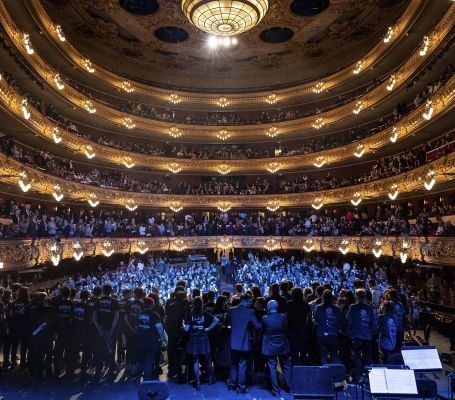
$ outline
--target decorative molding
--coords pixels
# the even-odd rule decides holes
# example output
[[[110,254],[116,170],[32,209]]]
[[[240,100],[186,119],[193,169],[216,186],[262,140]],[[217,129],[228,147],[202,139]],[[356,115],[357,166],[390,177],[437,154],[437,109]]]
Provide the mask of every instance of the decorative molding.
[[[263,236],[199,236],[195,237],[178,237],[172,238],[164,237],[120,238],[74,238],[62,239],[57,242],[53,239],[0,240],[0,260],[3,264],[5,269],[18,269],[49,262],[52,256],[58,255],[60,260],[74,258],[75,249],[82,252],[85,257],[104,255],[103,250],[108,247],[115,252],[111,254],[143,253],[147,251],[171,251],[199,249],[219,249],[238,248],[266,250],[268,246],[271,250],[270,241],[274,242],[273,250],[301,250],[309,255],[321,252],[339,252],[343,241],[348,243],[348,252],[352,254],[373,254],[373,249],[377,248],[378,237],[317,237],[311,238],[314,248],[311,252],[304,251],[304,246],[308,248],[308,237],[304,236],[271,237]],[[391,256],[399,259],[403,241],[409,244],[407,251],[407,260],[423,260],[427,262],[445,265],[452,265],[455,257],[455,237],[408,237],[404,238],[388,237],[380,237],[382,256]]]
[[[314,88],[321,79],[324,81],[324,90],[328,90],[352,79],[357,76],[352,73],[355,63],[340,71],[311,82],[285,89],[262,92],[236,94],[231,101],[232,105],[265,103],[272,92],[281,99],[293,99],[313,93]],[[420,13],[425,0],[411,0],[408,6],[400,18],[393,25],[393,34],[387,43],[382,39],[366,54],[362,58],[364,65],[362,73],[372,67],[383,58],[392,45],[400,40]],[[55,29],[55,24],[50,17],[39,0],[30,0],[29,4],[33,10],[41,29],[46,33],[73,63],[83,71],[87,72],[82,66],[86,56],[82,55],[68,40],[62,42]],[[186,103],[214,106],[220,97],[226,93],[216,93],[212,94],[177,91],[172,91],[179,96],[182,105]],[[137,82],[130,82],[138,94],[148,96],[153,99],[165,102],[169,101],[169,89],[164,89]],[[104,83],[116,89],[121,89],[125,78],[111,72],[99,65],[96,65],[94,75]]]
[[[204,160],[153,156],[132,152],[128,152],[102,145],[62,129],[59,131],[61,140],[58,145],[83,154],[87,146],[91,146],[97,158],[106,161],[119,165],[124,165],[125,157],[133,157],[136,166],[168,171],[170,164],[178,164],[182,171],[196,171],[208,173],[215,173],[220,163],[228,165],[232,172],[251,171],[266,171],[271,161],[279,161],[281,170],[290,170],[313,165],[316,157],[323,157],[327,165],[350,159],[355,159],[354,154],[356,147],[362,144],[366,154],[373,152],[385,146],[392,146],[390,137],[394,137],[394,143],[414,135],[420,130],[452,108],[455,103],[455,75],[431,97],[433,109],[432,117],[430,121],[422,117],[426,104],[424,103],[397,123],[367,138],[342,146],[327,150],[300,155],[251,159],[223,160]],[[20,119],[32,131],[49,141],[55,142],[55,124],[33,107],[29,106],[30,119],[24,120],[21,106],[23,97],[3,79],[0,79],[0,105]]]
[[[82,110],[86,110],[86,104],[89,100],[96,111],[93,116],[120,126],[125,117],[133,117],[137,128],[147,132],[152,131],[168,137],[169,123],[164,121],[154,120],[121,112],[89,97],[67,84],[64,90],[59,91],[59,95],[65,98],[72,104]],[[411,75],[437,50],[438,46],[451,31],[455,17],[455,4],[452,4],[443,17],[429,34],[431,46],[424,56],[419,55],[419,48],[412,54],[396,72],[397,79],[396,88],[404,84]],[[0,2],[0,15],[5,29],[12,42],[22,53],[25,59],[34,67],[35,71],[53,87],[55,74],[59,72],[55,70],[37,53],[28,54],[22,40],[22,32],[18,29],[1,0]],[[388,82],[387,80],[367,93],[337,108],[321,113],[327,125],[333,124],[352,116],[357,103],[361,102],[363,110],[373,107],[389,96],[391,92],[387,90]],[[258,125],[244,125],[228,127],[232,137],[258,136],[263,137],[266,130],[272,126],[278,127],[283,135],[303,129],[311,129],[314,122],[314,115],[303,118],[275,123],[270,123]],[[172,125],[182,130],[187,137],[196,137],[201,138],[213,136],[213,126],[185,124],[173,124]]]
[[[23,195],[20,188],[21,177],[26,176],[27,192],[36,192],[53,197],[54,188],[58,186],[66,199],[79,202],[87,202],[91,199],[96,199],[95,206],[99,203],[106,205],[124,206],[126,197],[137,206],[147,208],[168,208],[170,200],[179,202],[181,208],[216,208],[222,203],[228,203],[231,208],[265,208],[272,202],[279,202],[280,207],[310,207],[316,199],[321,199],[322,205],[350,204],[352,198],[359,193],[363,201],[387,199],[392,187],[396,193],[395,198],[425,191],[425,178],[430,174],[436,185],[445,184],[445,190],[453,186],[453,175],[455,171],[455,153],[451,153],[432,162],[404,173],[366,183],[328,190],[311,192],[262,195],[208,195],[204,196],[165,194],[153,194],[132,192],[110,189],[74,182],[51,175],[24,164],[3,154],[0,154],[0,172],[3,184],[10,184],[16,189],[19,195]]]

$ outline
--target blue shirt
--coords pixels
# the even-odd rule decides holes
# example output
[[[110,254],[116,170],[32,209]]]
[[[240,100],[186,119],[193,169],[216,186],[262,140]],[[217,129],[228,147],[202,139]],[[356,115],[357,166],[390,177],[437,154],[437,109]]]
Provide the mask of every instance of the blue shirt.
[[[320,304],[316,306],[314,317],[314,320],[317,326],[317,336],[337,336],[341,326],[341,321],[342,317],[341,310],[336,306],[332,304],[327,305],[325,304]]]
[[[385,350],[393,350],[396,345],[397,329],[396,316],[392,314],[380,314],[377,323],[379,338],[378,342],[380,347]]]
[[[404,331],[404,319],[405,311],[404,307],[402,303],[398,301],[394,301],[393,304],[394,309],[394,313],[396,317],[397,329],[397,331],[402,332]]]
[[[373,309],[370,305],[362,303],[355,303],[350,306],[348,312],[347,316],[351,339],[365,340],[370,341],[375,331],[376,322],[375,319],[375,315]]]

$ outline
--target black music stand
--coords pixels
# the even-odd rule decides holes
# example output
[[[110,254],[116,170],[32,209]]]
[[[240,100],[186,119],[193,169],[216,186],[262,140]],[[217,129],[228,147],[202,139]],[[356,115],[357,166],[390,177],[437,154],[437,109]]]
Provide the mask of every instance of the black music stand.
[[[293,366],[293,378],[292,393],[295,399],[334,399],[335,397],[333,378],[333,372],[329,367],[321,366]]]

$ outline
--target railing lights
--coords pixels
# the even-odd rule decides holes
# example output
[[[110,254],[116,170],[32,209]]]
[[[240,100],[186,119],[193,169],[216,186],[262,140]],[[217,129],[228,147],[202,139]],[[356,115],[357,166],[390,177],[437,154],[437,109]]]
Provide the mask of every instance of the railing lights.
[[[179,163],[170,163],[168,166],[168,170],[173,173],[175,174],[179,173],[182,169]]]
[[[312,125],[312,127],[319,130],[321,128],[325,125],[325,121],[323,117],[318,117],[314,122]]]
[[[135,165],[134,160],[129,156],[125,156],[123,159],[123,163],[126,168],[130,169],[134,167]]]
[[[392,201],[396,199],[399,193],[397,184],[392,184],[390,190],[388,194],[388,196]]]
[[[58,73],[54,75],[54,82],[58,90],[63,90],[65,86],[62,79],[61,80],[60,73],[59,75]]]
[[[361,195],[359,192],[355,192],[357,193],[354,193],[353,198],[350,200],[352,205],[356,207],[360,204],[362,200]]]
[[[64,196],[61,188],[59,185],[55,185],[54,187],[53,185],[53,190],[52,194],[54,198],[57,202],[60,202],[63,198]]]
[[[27,54],[32,55],[34,54],[34,50],[31,43],[29,34],[27,33],[23,33],[22,36],[22,42],[26,50]]]
[[[383,40],[385,44],[386,43],[389,43],[392,38],[392,37],[394,33],[394,31],[392,27],[388,27],[387,33],[386,34]]]
[[[83,62],[83,66],[87,71],[87,72],[91,73],[91,74],[95,72],[95,70],[93,66],[92,65],[91,61],[89,59],[85,59]]]

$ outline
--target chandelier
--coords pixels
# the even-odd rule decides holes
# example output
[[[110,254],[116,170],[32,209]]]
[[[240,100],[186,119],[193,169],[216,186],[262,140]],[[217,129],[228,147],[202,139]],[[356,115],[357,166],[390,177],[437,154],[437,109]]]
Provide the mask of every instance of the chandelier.
[[[246,31],[252,28],[260,22],[265,15],[268,9],[268,0],[182,0],[181,5],[183,13],[192,24],[203,31],[213,35],[226,36],[236,35]]]

